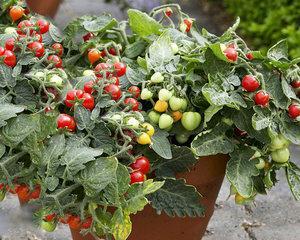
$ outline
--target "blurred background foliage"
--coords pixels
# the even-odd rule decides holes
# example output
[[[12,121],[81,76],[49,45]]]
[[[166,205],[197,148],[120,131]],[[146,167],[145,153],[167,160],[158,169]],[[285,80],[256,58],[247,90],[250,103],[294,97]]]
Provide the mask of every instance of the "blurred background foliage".
[[[258,49],[264,52],[271,46],[280,40],[286,38],[289,44],[290,52],[290,56],[294,58],[300,57],[300,0],[199,0],[200,4],[202,4],[204,8],[223,8],[231,17],[236,18],[238,15],[241,19],[241,22],[239,30],[243,37],[246,38],[251,47]],[[155,0],[156,1],[138,0],[106,0],[106,2],[113,2],[119,5],[124,10],[130,6],[142,9],[148,9],[159,4],[166,3],[184,3],[185,5],[194,4],[194,1],[185,0],[181,1]]]

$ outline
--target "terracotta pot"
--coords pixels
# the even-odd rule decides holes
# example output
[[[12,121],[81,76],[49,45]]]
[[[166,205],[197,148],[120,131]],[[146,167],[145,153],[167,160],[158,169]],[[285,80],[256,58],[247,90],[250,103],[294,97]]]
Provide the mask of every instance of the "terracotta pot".
[[[102,239],[95,239],[91,234],[83,235],[80,233],[80,230],[75,230],[70,228],[71,233],[73,240],[104,240]]]
[[[28,7],[33,11],[37,13],[45,16],[54,17],[58,9],[61,0],[26,0]]]
[[[132,217],[133,225],[133,231],[128,240],[184,240],[182,239],[191,240],[200,240],[204,235],[211,216],[213,215],[215,202],[224,178],[226,166],[229,156],[223,155],[214,156],[201,158],[195,167],[190,172],[178,175],[178,177],[187,179],[187,183],[194,185],[203,196],[201,203],[206,207],[205,217],[201,218],[170,218],[165,214],[157,215],[154,209],[149,206],[146,207],[143,211]]]

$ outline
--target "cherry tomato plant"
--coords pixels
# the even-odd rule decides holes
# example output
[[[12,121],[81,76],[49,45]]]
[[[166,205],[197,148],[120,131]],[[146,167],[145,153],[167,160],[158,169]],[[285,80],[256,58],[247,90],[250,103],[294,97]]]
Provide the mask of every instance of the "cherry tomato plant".
[[[251,203],[258,194],[265,194],[276,182],[276,170],[285,169],[289,185],[296,199],[300,199],[300,170],[290,159],[289,144],[300,144],[298,83],[300,78],[300,71],[297,60],[289,60],[285,54],[287,45],[283,40],[271,48],[266,56],[257,51],[251,50],[235,32],[238,22],[219,37],[205,31],[199,32],[195,20],[181,11],[180,6],[173,4],[157,7],[148,14],[132,9],[128,11],[129,22],[120,22],[108,15],[82,17],[74,20],[61,32],[48,20],[21,10],[27,8],[20,1],[11,3],[3,6],[1,18],[5,27],[0,30],[0,200],[4,199],[6,194],[16,194],[23,201],[42,206],[35,214],[36,221],[45,231],[54,231],[58,224],[68,224],[71,229],[110,239],[126,240],[130,234],[132,226],[130,216],[140,211],[149,203],[158,212],[164,211],[171,216],[201,217],[205,211],[200,203],[201,194],[195,188],[176,178],[176,173],[185,172],[196,163],[199,157],[221,154],[231,155],[226,172],[238,204]],[[175,195],[183,198],[174,200]]]

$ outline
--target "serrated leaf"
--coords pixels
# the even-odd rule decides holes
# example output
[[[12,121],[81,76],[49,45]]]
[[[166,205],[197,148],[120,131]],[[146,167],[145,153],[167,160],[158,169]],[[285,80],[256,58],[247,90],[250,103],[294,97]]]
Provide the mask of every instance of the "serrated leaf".
[[[279,125],[281,133],[294,144],[300,145],[300,125],[296,124],[292,121],[291,120],[288,116],[284,116],[284,117],[280,119],[280,125]]]
[[[19,106],[7,103],[4,103],[0,104],[0,127],[2,127],[6,125],[6,120],[17,116],[17,113],[20,113],[24,111],[26,109],[22,106]]]
[[[167,159],[171,159],[172,158],[172,154],[171,147],[170,143],[167,137],[170,135],[166,132],[161,130],[157,130],[151,139],[152,139],[152,143],[151,147],[157,154],[163,158]]]
[[[197,161],[197,160],[191,150],[187,147],[181,146],[183,147],[175,146],[176,145],[172,146],[172,152],[173,158],[169,159],[165,159],[158,156],[151,156],[151,162],[153,162],[152,167],[152,171],[155,171],[156,176],[159,177],[173,177],[176,175],[175,174],[188,171],[190,167],[192,167]],[[147,153],[144,154],[147,155]]]
[[[43,153],[43,165],[47,165],[47,175],[49,175],[54,174],[56,169],[59,164],[58,159],[63,153],[65,149],[65,137],[63,134],[60,134],[52,136],[47,145]],[[54,164],[55,166],[52,165]]]
[[[74,109],[74,116],[77,126],[78,129],[80,130],[89,129],[92,125],[91,116],[91,112],[87,109],[84,107],[80,105],[76,105]]]
[[[146,74],[138,68],[139,69],[134,69],[129,66],[127,66],[126,76],[129,82],[133,85],[137,85],[147,80],[146,78]]]
[[[223,106],[218,106],[212,105],[210,106],[205,110],[204,115],[204,126],[206,127],[208,122],[212,119],[214,115],[218,113],[219,111],[223,109]]]
[[[131,10],[128,10],[129,24],[132,31],[142,37],[147,37],[154,34],[160,34],[160,30],[164,27],[154,19],[149,16],[149,15],[138,10],[133,9],[129,9]]]
[[[76,181],[80,182],[83,186],[87,195],[91,197],[96,195],[100,193],[107,185],[114,181],[116,177],[116,173],[118,165],[118,162],[116,158],[106,158],[102,157],[97,159],[93,162],[87,165],[76,177]]]
[[[201,206],[200,201],[201,195],[196,189],[196,188],[190,185],[186,185],[185,179],[166,179],[164,185],[157,191],[149,195],[148,198],[152,206],[160,215],[163,210],[168,216],[172,217],[176,216],[181,217],[187,217],[185,216],[194,217],[200,217],[204,215],[204,208]]]
[[[53,40],[55,42],[59,42],[59,43],[63,41],[63,37],[61,32],[60,29],[55,26],[56,25],[50,24],[49,33],[49,34]]]
[[[84,169],[85,169],[85,164],[94,160],[103,153],[103,149],[95,149],[87,147],[79,147],[81,148],[77,148],[69,149],[60,159],[60,164],[64,166],[66,166],[65,172],[67,173],[69,178],[72,179],[74,175],[75,175],[80,171]]]
[[[130,215],[124,212],[123,213],[121,209],[117,209],[114,213],[114,214],[111,220],[112,226],[112,233],[115,240],[126,240],[129,236],[131,232],[132,228],[132,224],[130,219]]]
[[[290,84],[288,84],[286,80],[283,79],[281,82],[283,92],[285,95],[287,97],[291,99],[297,99],[297,97],[295,93]]]
[[[100,123],[96,125],[92,132],[92,134],[94,137],[94,139],[92,141],[93,147],[99,148],[103,149],[105,153],[109,154],[113,154],[115,152],[116,148],[114,140],[112,139],[110,130],[107,128],[104,122],[100,122]]]
[[[220,153],[227,154],[233,151],[234,149],[234,144],[225,134],[229,127],[228,125],[224,124],[220,124],[210,130],[202,132],[196,136],[191,145],[192,151],[198,156],[206,156],[215,155]]]
[[[286,40],[282,40],[280,41],[270,48],[267,54],[267,57],[272,60],[288,60],[288,45]]]
[[[235,187],[240,195],[246,198],[249,198],[253,195],[254,185],[252,177],[259,175],[259,170],[255,167],[256,161],[251,160],[251,156],[252,157],[256,151],[248,147],[241,146],[241,147],[237,149],[232,153],[230,155],[231,158],[227,164],[226,175],[231,184]]]
[[[269,109],[268,108],[254,107],[255,114],[252,117],[252,125],[255,130],[259,131],[268,127],[271,123],[272,122],[271,117],[271,113]]]
[[[59,178],[58,178],[54,176],[48,176],[50,177],[46,177],[45,180],[45,185],[49,191],[53,191],[58,187],[59,183]]]
[[[124,53],[128,58],[135,58],[139,56],[140,54],[144,53],[145,49],[147,45],[147,42],[140,40],[128,45],[127,45],[125,50]]]
[[[91,32],[97,32],[101,33],[116,26],[117,25],[117,21],[109,15],[107,14],[102,14],[102,15],[92,20],[89,19],[83,22],[82,24],[86,31]]]
[[[8,86],[13,87],[15,84],[15,79],[12,75],[12,69],[4,64],[0,64],[0,87],[4,88],[4,87]]]
[[[211,49],[208,49],[205,53],[205,60],[206,60],[202,66],[203,66],[203,69],[207,75],[210,74],[210,75],[214,75],[217,73],[218,73],[225,76],[229,75],[230,71],[230,63],[229,63],[222,60],[216,57]]]
[[[34,89],[31,85],[29,85],[27,81],[19,81],[16,86],[15,85],[14,91],[16,95],[15,100],[14,100],[16,104],[25,105],[29,110],[34,111],[35,108],[38,103],[38,99]]]
[[[157,191],[158,190],[164,185],[164,182],[158,181],[154,181],[151,179],[146,181],[141,184],[135,184],[131,185],[127,193],[126,210],[126,212],[128,212],[132,214],[136,214],[138,211],[142,211],[144,208],[148,203],[146,196]]]
[[[300,168],[295,164],[291,162],[290,163],[288,167],[286,167],[286,174],[288,182],[289,185],[292,193],[296,200],[300,201]]]

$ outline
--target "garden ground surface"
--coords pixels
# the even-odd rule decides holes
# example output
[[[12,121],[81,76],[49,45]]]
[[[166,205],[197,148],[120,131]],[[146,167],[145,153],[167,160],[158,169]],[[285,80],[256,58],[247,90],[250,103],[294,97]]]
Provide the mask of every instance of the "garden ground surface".
[[[215,214],[208,228],[207,234],[203,240],[300,240],[300,203],[294,200],[288,188],[283,172],[281,172],[279,178],[280,180],[277,186],[266,196],[261,196],[256,199],[256,206],[246,207],[236,206],[232,198],[226,201],[229,191],[229,183],[225,181],[222,188],[217,202]],[[0,204],[0,240],[67,240],[71,239],[69,230],[60,225],[55,233],[47,233],[39,231],[36,226],[32,224],[32,218],[30,209],[26,208],[20,209],[17,199],[13,196],[9,196],[6,200]],[[186,0],[182,1],[184,9],[188,11],[192,17],[196,17],[201,26],[205,26],[210,31],[214,33],[221,33],[232,21],[224,12],[224,10],[219,5],[215,4],[213,8],[207,4],[206,0]],[[122,18],[122,14],[117,7],[106,4],[100,4],[100,0],[66,0],[60,10],[56,19],[60,26],[63,26],[73,17],[85,14],[98,14],[104,11],[112,12],[114,16]],[[293,147],[292,160],[300,164],[300,148]]]

